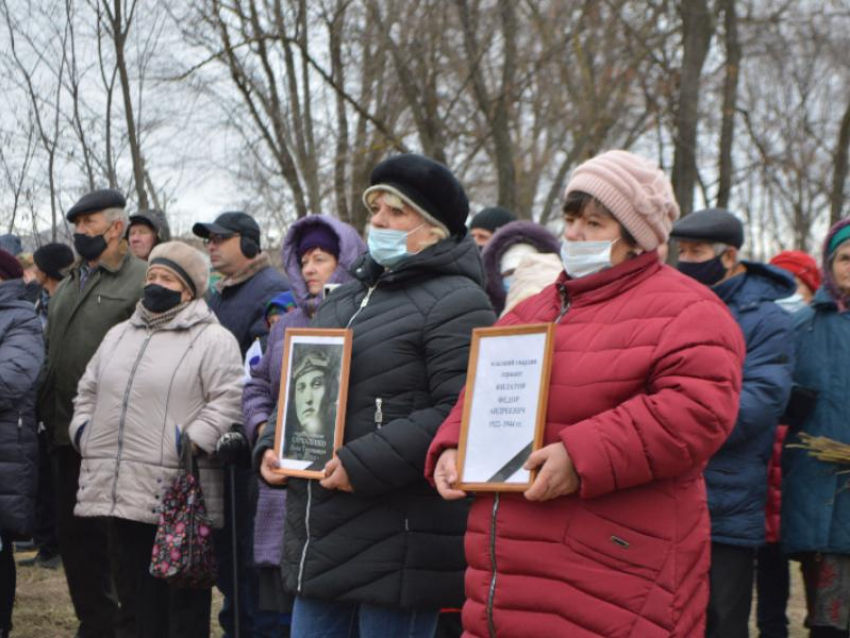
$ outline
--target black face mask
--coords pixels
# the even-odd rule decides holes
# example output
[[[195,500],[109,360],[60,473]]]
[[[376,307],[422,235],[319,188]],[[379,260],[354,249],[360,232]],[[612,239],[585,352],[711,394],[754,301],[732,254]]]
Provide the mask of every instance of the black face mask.
[[[74,233],[74,245],[77,252],[81,257],[87,261],[94,261],[100,257],[107,247],[107,242],[104,237],[107,231],[101,235],[91,236],[81,233]]]
[[[143,299],[142,303],[150,312],[161,313],[168,311],[181,303],[182,293],[180,292],[171,290],[157,284],[147,284],[144,289]]]
[[[722,254],[710,260],[703,262],[678,262],[677,266],[678,270],[684,274],[709,287],[718,283],[726,275],[726,269],[721,260]]]

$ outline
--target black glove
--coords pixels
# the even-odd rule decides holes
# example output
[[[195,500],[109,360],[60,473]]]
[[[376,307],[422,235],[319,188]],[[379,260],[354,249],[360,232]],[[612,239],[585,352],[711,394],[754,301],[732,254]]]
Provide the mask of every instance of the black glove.
[[[216,445],[216,454],[223,464],[245,468],[250,466],[250,447],[241,425],[235,423],[229,432],[227,432],[221,436]]]

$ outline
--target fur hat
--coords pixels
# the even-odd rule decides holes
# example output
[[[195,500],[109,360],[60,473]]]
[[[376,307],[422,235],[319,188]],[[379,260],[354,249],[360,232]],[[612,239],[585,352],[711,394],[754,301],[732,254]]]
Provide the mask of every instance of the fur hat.
[[[49,243],[38,248],[33,254],[33,258],[35,263],[42,272],[49,277],[56,280],[61,280],[64,276],[63,271],[73,264],[74,260],[74,254],[70,247],[61,243]]]
[[[159,244],[152,251],[148,260],[148,270],[155,267],[165,268],[171,272],[189,289],[194,299],[202,298],[207,290],[209,278],[209,269],[202,253],[184,242],[178,241],[172,241]]]
[[[641,247],[652,251],[667,240],[674,221],[678,218],[680,213],[670,181],[664,172],[653,162],[623,150],[612,150],[596,156],[579,165],[573,172],[565,191],[565,197],[575,191],[587,193],[602,203],[629,232]]]
[[[469,211],[469,203],[463,187],[451,171],[444,165],[421,155],[411,153],[391,157],[378,164],[373,170],[370,177],[370,186],[363,194],[363,202],[369,207],[369,195],[376,191],[385,191],[395,194],[424,217],[429,223],[446,228],[452,236],[463,237],[466,233],[466,222]]]

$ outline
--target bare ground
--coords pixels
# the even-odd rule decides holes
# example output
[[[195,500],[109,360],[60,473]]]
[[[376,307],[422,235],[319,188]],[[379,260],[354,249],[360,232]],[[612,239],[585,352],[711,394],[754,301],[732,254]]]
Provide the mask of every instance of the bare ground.
[[[13,620],[15,626],[13,632],[14,638],[69,638],[73,636],[77,627],[67,590],[63,572],[59,570],[49,570],[38,567],[18,567],[18,578],[17,597]],[[805,605],[802,592],[802,585],[797,564],[792,562],[792,591],[788,609],[790,623],[789,638],[806,638],[809,633],[802,628],[805,615]],[[219,638],[221,633],[217,626],[216,617],[221,604],[220,594],[214,592],[213,602],[212,637]],[[751,635],[755,638],[757,634],[754,621],[751,621]],[[18,560],[32,556],[32,554],[16,554]]]

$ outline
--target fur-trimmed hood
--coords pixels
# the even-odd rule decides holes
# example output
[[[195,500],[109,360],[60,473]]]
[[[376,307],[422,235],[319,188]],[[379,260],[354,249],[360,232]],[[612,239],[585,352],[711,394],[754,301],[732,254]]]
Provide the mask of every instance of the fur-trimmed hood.
[[[307,229],[314,226],[324,226],[330,229],[338,238],[340,249],[337,268],[327,283],[336,284],[349,282],[352,278],[348,271],[360,255],[368,250],[366,245],[353,227],[330,216],[317,214],[304,217],[293,223],[287,234],[282,247],[282,261],[284,270],[290,282],[292,292],[298,306],[310,316],[313,311],[307,307],[321,301],[321,297],[311,299],[301,272],[301,266],[297,254],[298,242]]]
[[[505,252],[511,247],[517,244],[524,243],[531,245],[541,253],[551,253],[558,254],[560,250],[560,240],[544,227],[536,223],[528,221],[516,221],[502,226],[494,235],[481,254],[487,279],[485,289],[497,314],[501,313],[504,307],[506,299],[506,293],[503,286],[500,270],[500,262]]]

